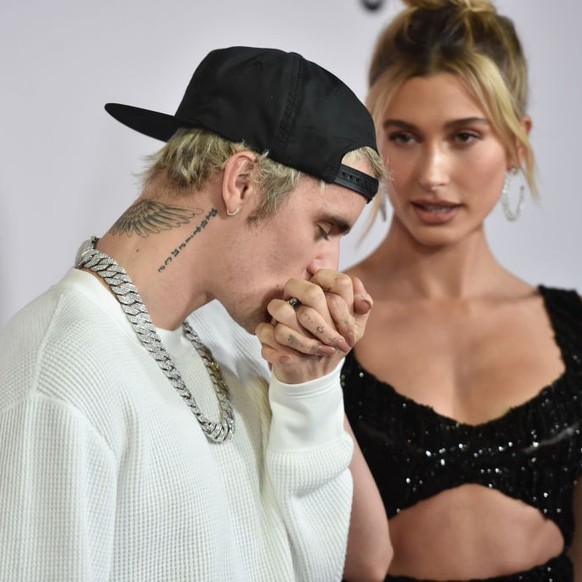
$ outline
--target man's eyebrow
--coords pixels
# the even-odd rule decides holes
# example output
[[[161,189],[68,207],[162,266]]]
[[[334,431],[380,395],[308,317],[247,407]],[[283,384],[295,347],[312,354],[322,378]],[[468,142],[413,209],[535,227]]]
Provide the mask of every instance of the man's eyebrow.
[[[489,122],[486,118],[474,116],[476,117],[471,117],[456,119],[445,123],[445,128],[451,129],[473,124],[478,124],[489,125]],[[387,119],[382,124],[384,129],[393,128],[397,128],[407,130],[418,130],[416,125],[400,119]]]

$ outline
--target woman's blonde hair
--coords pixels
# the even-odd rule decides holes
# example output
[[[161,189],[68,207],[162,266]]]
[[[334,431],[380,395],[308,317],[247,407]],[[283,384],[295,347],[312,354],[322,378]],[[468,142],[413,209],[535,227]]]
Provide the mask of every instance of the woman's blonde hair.
[[[147,164],[142,176],[145,188],[155,180],[163,185],[159,193],[168,196],[186,195],[201,189],[211,177],[223,170],[228,159],[239,151],[253,151],[243,143],[234,143],[206,130],[185,128],[177,131],[161,150],[146,158]],[[258,170],[255,174],[254,179],[258,190],[264,194],[262,202],[250,218],[251,222],[257,222],[275,214],[289,193],[295,189],[305,174],[297,170],[281,164],[269,158],[267,152],[259,153],[253,152],[257,158]],[[365,147],[344,155],[344,161],[366,159],[370,164],[377,178],[384,177],[384,167],[381,157],[373,148]],[[326,184],[321,182],[322,188]]]
[[[451,73],[462,79],[478,101],[514,163],[523,171],[533,196],[537,197],[534,154],[523,120],[526,114],[528,95],[527,63],[513,23],[509,18],[499,14],[490,0],[403,0],[406,6],[384,30],[378,38],[369,69],[369,88],[367,103],[378,128],[382,127],[382,119],[391,98],[403,82],[414,77],[424,77],[440,73]]]

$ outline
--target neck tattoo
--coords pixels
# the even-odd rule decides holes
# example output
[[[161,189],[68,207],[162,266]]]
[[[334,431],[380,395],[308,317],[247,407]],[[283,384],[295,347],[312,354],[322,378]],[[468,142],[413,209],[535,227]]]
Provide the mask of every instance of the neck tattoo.
[[[230,391],[222,375],[219,365],[214,359],[210,350],[205,346],[189,324],[185,320],[182,325],[185,337],[189,340],[202,359],[212,381],[218,400],[220,411],[220,422],[215,422],[207,419],[199,408],[192,393],[187,387],[162,342],[147,310],[137,290],[125,270],[113,259],[95,248],[98,238],[92,237],[83,243],[78,252],[75,262],[75,267],[88,269],[97,274],[108,286],[119,302],[140,341],[158,364],[161,370],[192,411],[209,440],[219,443],[229,440],[234,432],[234,416],[230,399]]]

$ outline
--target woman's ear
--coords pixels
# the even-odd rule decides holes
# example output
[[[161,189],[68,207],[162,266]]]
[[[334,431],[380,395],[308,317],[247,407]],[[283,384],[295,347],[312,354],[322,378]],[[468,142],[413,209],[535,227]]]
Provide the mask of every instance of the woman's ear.
[[[517,155],[518,159],[513,159],[514,156],[511,156],[510,165],[508,169],[521,167],[523,161],[524,161],[526,152],[524,150],[523,144],[516,140],[515,151],[515,155]],[[533,126],[533,122],[531,117],[529,115],[525,115],[521,120],[521,124],[527,136],[529,135]]]
[[[257,162],[256,155],[249,151],[242,151],[236,153],[228,159],[225,165],[223,173],[222,190],[222,196],[225,207],[225,211],[228,216],[235,216],[252,197],[254,192],[254,187],[253,176]]]

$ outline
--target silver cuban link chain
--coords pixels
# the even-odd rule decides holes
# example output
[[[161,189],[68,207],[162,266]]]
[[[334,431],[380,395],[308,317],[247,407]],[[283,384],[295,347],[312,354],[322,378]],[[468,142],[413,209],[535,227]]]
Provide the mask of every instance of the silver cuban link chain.
[[[199,408],[192,393],[187,387],[161,340],[144,303],[126,271],[112,258],[96,249],[97,237],[91,237],[80,246],[75,262],[75,268],[85,268],[91,270],[104,280],[116,297],[142,344],[153,357],[162,371],[189,407],[209,440],[219,443],[229,440],[234,432],[234,416],[230,396],[230,391],[222,375],[219,365],[214,359],[209,348],[203,344],[199,337],[185,320],[182,325],[185,337],[190,341],[202,359],[212,381],[218,400],[220,411],[220,422],[214,422],[205,417]]]

